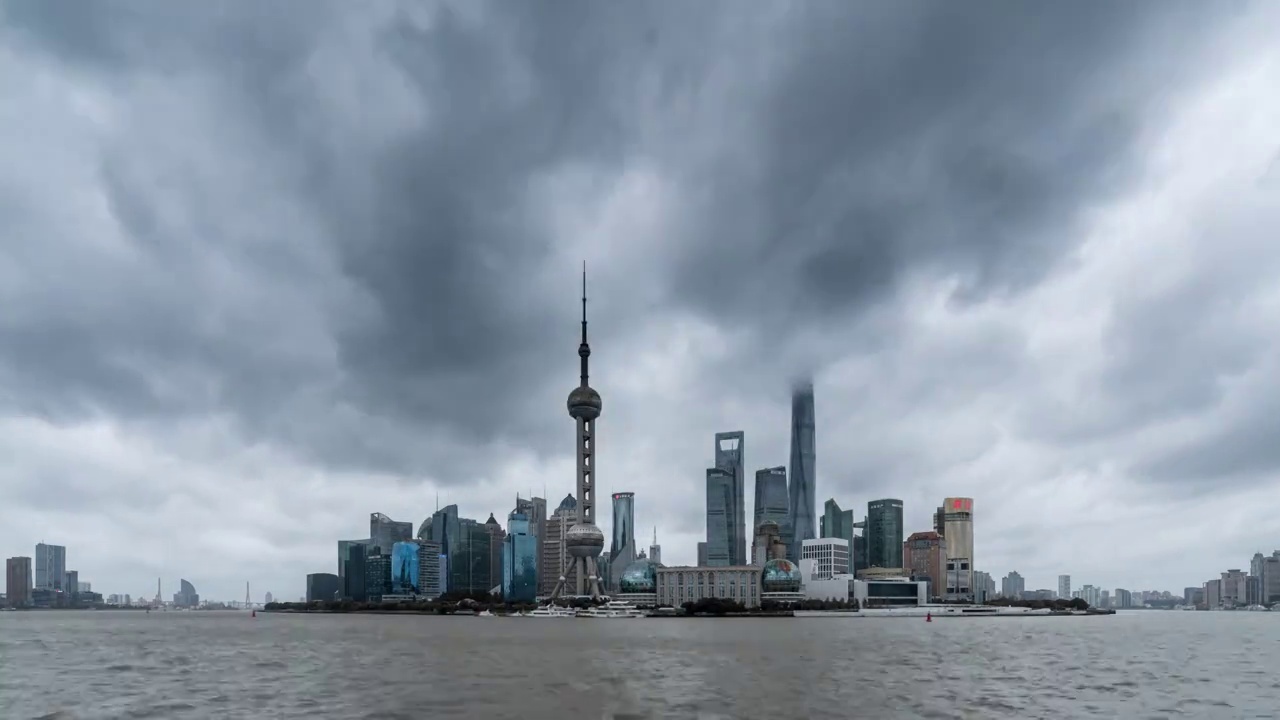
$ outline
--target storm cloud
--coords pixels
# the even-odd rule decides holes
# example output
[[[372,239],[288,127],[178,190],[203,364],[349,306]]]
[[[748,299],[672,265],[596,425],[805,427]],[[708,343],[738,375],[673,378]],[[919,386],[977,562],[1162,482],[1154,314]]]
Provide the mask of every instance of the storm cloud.
[[[418,522],[441,500],[478,519],[509,512],[516,492],[559,497],[572,490],[572,428],[563,400],[576,381],[578,271],[587,261],[594,384],[604,397],[599,477],[607,489],[636,491],[639,527],[657,526],[667,562],[692,561],[702,521],[701,479],[716,430],[743,429],[751,468],[785,464],[789,380],[812,373],[817,390],[819,495],[856,508],[877,497],[902,497],[913,532],[946,494],[976,497],[978,566],[997,576],[1016,568],[1042,588],[1060,571],[1108,587],[1181,589],[1275,545],[1280,528],[1252,499],[1275,497],[1280,456],[1271,437],[1280,365],[1276,182],[1279,54],[1262,30],[1280,19],[1269,4],[1078,3],[1061,7],[920,3],[295,2],[207,4],[9,1],[0,8],[0,317],[0,543],[14,556],[41,540],[69,545],[69,563],[106,592],[144,592],[158,576],[191,578],[205,596],[238,598],[243,582],[297,596],[305,573],[332,569],[336,539],[360,535],[371,510]],[[1212,525],[1217,545],[1190,541]]]

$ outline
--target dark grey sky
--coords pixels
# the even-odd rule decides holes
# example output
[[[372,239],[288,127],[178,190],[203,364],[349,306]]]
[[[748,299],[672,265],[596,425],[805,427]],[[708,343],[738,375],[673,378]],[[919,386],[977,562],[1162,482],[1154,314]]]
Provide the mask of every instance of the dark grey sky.
[[[819,495],[851,508],[886,495],[906,501],[908,531],[928,529],[930,512],[947,494],[976,497],[978,566],[998,577],[1015,568],[1035,587],[1053,587],[1058,572],[1107,587],[1181,589],[1279,545],[1280,444],[1272,439],[1280,388],[1278,220],[1280,50],[1265,32],[1280,23],[1276,4],[1149,3],[997,4],[810,2],[289,2],[220,4],[11,0],[0,6],[0,457],[0,553],[30,555],[37,540],[68,545],[68,563],[103,592],[153,593],[155,577],[191,579],[205,596],[241,598],[244,584],[295,597],[307,572],[333,570],[337,539],[364,535],[370,510],[418,522],[441,500],[478,519],[510,511],[516,492],[571,492],[573,427],[563,400],[576,381],[577,273],[584,258],[590,269],[594,385],[604,396],[599,467],[605,490],[635,490],[638,527],[657,527],[667,562],[691,562],[702,527],[702,480],[717,430],[744,429],[750,469],[786,463],[788,380],[811,371],[817,390]]]

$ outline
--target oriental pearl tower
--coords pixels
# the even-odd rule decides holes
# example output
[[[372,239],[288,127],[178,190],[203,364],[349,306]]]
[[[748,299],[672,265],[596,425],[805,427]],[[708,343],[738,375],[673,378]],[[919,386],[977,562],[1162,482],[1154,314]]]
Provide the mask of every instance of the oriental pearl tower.
[[[573,558],[576,594],[597,598],[601,597],[597,559],[603,551],[605,541],[604,534],[594,523],[595,492],[594,469],[595,444],[594,429],[602,408],[601,396],[588,385],[588,362],[590,350],[587,338],[586,295],[586,274],[584,263],[581,332],[581,341],[578,351],[580,358],[580,385],[569,394],[567,404],[568,413],[577,423],[577,478],[576,493],[578,522],[565,533],[564,541],[567,553]],[[565,594],[566,577],[561,575],[551,597],[558,598]]]

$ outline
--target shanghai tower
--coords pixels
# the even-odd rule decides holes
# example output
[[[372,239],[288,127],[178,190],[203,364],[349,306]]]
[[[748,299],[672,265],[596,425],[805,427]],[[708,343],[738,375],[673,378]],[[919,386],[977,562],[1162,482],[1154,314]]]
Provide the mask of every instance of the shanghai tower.
[[[793,388],[792,401],[789,500],[789,525],[786,539],[788,559],[798,563],[801,555],[803,540],[816,538],[816,469],[814,392],[811,381],[806,381]]]

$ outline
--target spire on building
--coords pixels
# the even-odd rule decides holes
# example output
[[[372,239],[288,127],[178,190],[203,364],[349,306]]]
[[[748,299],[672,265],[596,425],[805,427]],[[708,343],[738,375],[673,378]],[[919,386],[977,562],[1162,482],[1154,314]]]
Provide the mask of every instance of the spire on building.
[[[581,341],[579,349],[580,361],[580,375],[581,387],[588,387],[589,383],[588,360],[590,353],[587,331],[587,306],[586,283],[586,264],[584,260],[582,276],[582,309],[581,332]]]

